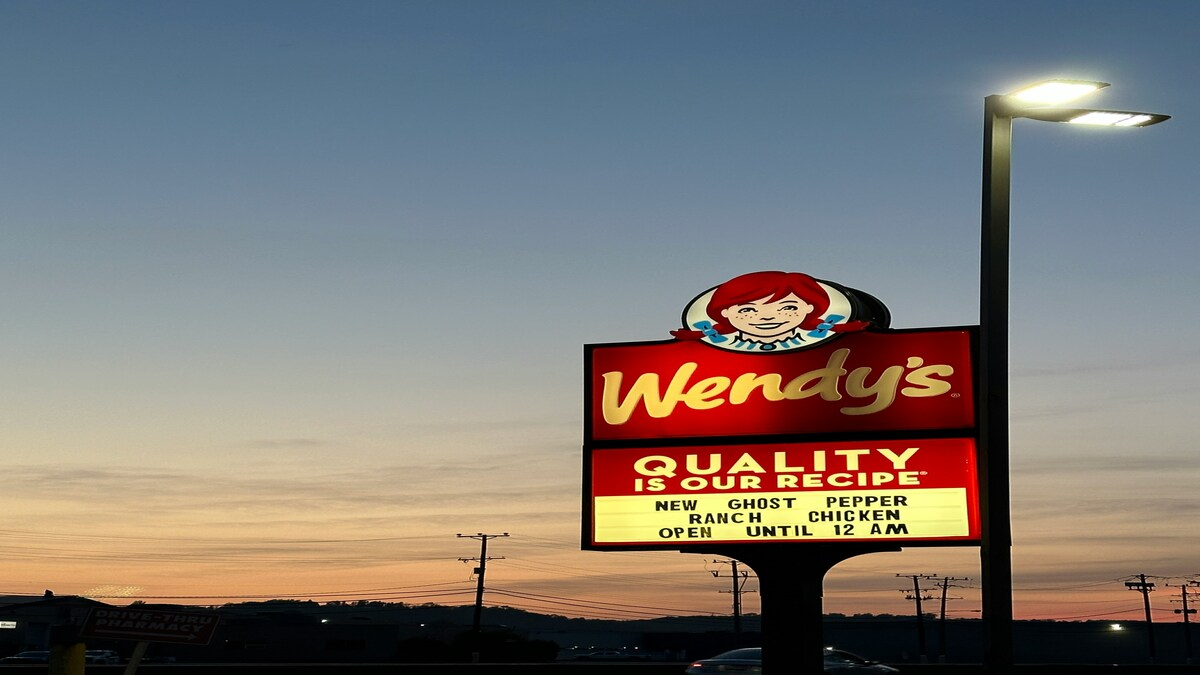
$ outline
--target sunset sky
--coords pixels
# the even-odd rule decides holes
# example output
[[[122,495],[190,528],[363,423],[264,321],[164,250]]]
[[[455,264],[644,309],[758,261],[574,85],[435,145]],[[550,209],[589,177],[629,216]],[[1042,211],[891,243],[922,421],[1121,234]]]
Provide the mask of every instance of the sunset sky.
[[[1199,2],[1015,1],[1007,3],[588,0],[42,2],[0,3],[0,156],[0,449],[3,453],[0,595],[81,594],[120,604],[134,599],[212,604],[259,598],[471,603],[478,542],[455,534],[510,533],[489,543],[488,603],[575,616],[618,618],[730,612],[729,566],[692,553],[580,551],[583,344],[665,339],[694,295],[744,271],[797,270],[870,292],[888,305],[896,328],[977,324],[982,98],[1055,76],[1113,83],[1078,105],[1168,113],[1173,120],[1147,129],[1106,130],[1019,120],[1014,125],[1012,216],[1012,473],[1016,617],[1138,619],[1142,600],[1122,583],[1138,573],[1152,576],[1156,620],[1175,622],[1179,583],[1200,573],[1198,418],[1200,395],[1197,193],[1200,180]],[[913,548],[846,561],[827,576],[826,611],[911,614],[904,574],[962,577],[950,615],[979,616],[979,553],[975,547]]]

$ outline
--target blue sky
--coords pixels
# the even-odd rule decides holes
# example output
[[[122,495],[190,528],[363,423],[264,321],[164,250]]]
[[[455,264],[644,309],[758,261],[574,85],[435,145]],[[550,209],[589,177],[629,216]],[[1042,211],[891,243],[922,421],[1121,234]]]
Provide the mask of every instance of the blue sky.
[[[1014,129],[1012,276],[1013,486],[1017,612],[1076,617],[1140,610],[1119,580],[1139,572],[1177,579],[1194,573],[1195,546],[1183,525],[1196,517],[1194,429],[1199,365],[1195,209],[1200,98],[1194,84],[1200,5],[1190,2],[623,2],[9,2],[0,7],[0,81],[4,81],[1,246],[0,447],[7,459],[8,567],[0,591],[80,593],[116,587],[133,596],[273,594],[298,596],[394,586],[401,575],[420,590],[469,579],[457,558],[474,552],[455,532],[510,531],[488,580],[555,598],[607,598],[610,602],[725,613],[728,600],[693,555],[578,552],[583,343],[665,338],[695,294],[743,271],[799,270],[873,293],[890,307],[897,328],[976,323],[982,97],[1055,76],[1113,83],[1080,105],[1170,113],[1174,120],[1146,130],[1096,130],[1018,120]],[[978,578],[976,550],[936,548],[852,560],[829,576],[828,609],[907,612],[893,573],[925,572]]]

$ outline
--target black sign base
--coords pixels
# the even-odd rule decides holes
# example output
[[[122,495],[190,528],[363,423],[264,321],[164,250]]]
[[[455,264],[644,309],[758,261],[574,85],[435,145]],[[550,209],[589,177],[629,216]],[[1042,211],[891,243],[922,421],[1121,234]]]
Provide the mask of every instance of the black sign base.
[[[758,577],[761,606],[763,672],[767,675],[790,673],[798,675],[820,675],[823,671],[823,578],[830,569],[846,559],[870,553],[901,551],[897,545],[854,543],[806,543],[801,545],[787,544],[728,545],[702,550],[691,549],[687,551],[736,559],[752,568]]]

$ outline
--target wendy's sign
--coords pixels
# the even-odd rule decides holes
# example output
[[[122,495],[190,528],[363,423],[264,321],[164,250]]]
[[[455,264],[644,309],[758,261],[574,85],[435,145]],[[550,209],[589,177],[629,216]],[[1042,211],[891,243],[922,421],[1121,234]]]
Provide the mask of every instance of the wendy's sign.
[[[877,539],[902,542],[961,543],[979,539],[975,439],[974,328],[891,330],[889,310],[872,295],[795,272],[757,272],[738,276],[699,295],[684,308],[681,325],[670,340],[585,346],[584,548],[686,548],[700,544]]]
[[[856,432],[967,429],[974,427],[971,332],[967,329],[887,330],[888,312],[874,297],[798,273],[760,272],[738,277],[695,298],[684,311],[684,328],[672,332],[676,340],[585,346],[585,437],[587,441],[638,440],[724,436],[803,435]]]
[[[794,434],[824,434],[840,432],[971,428],[974,417],[970,362],[970,335],[965,329],[852,333],[817,349],[781,351],[767,359],[759,353],[720,351],[695,340],[617,345],[592,345],[587,348],[586,432],[589,440],[617,440]]]

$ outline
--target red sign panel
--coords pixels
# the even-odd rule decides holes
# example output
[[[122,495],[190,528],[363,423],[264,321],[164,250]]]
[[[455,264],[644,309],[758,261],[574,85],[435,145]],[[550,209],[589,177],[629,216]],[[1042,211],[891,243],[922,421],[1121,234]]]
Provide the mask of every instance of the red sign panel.
[[[974,413],[971,335],[967,328],[900,331],[865,331],[846,334],[809,349],[770,354],[727,351],[693,340],[586,346],[586,442],[602,441],[731,436],[779,435],[971,429],[975,424]]]
[[[978,486],[973,438],[823,443],[796,443],[595,450],[591,451],[590,548],[664,548],[721,543],[821,541],[970,542],[979,540]]]
[[[133,607],[125,608],[114,607],[110,608],[95,608],[90,611],[81,630],[81,635],[87,637],[132,640],[146,642],[162,642],[201,645],[209,644],[217,624],[219,614],[208,612],[182,611]]]

